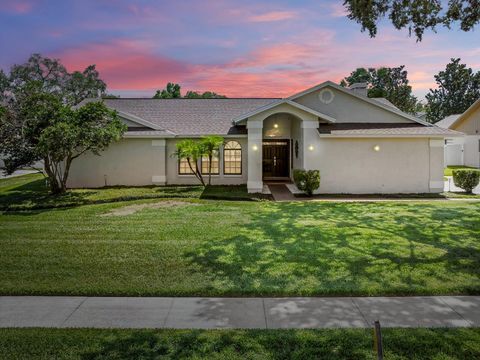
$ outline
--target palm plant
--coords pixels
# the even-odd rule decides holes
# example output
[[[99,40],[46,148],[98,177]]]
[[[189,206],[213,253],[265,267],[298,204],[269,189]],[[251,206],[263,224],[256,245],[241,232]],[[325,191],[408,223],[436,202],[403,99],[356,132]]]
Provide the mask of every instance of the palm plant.
[[[224,138],[219,136],[206,136],[201,139],[200,145],[202,156],[207,156],[209,160],[208,183],[208,185],[212,185],[211,184],[212,162],[214,154],[219,152],[220,146],[224,143]]]
[[[198,161],[203,155],[201,146],[199,146],[199,143],[191,139],[184,139],[186,140],[179,141],[176,145],[176,150],[173,155],[180,159],[186,159],[190,169],[203,186],[205,186],[204,180],[200,170],[198,166]]]

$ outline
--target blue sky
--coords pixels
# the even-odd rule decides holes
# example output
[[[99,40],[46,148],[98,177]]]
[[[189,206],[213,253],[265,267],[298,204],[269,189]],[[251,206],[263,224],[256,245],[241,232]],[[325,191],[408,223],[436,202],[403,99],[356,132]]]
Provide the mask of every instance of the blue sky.
[[[421,98],[434,84],[433,76],[447,64],[452,57],[459,57],[471,67],[480,71],[480,38],[477,31],[466,33],[455,27],[451,30],[439,29],[437,34],[428,32],[420,44],[405,31],[397,31],[388,23],[381,23],[378,37],[370,39],[367,33],[361,33],[359,25],[347,19],[341,1],[232,1],[228,0],[180,1],[74,0],[65,1],[49,0],[1,0],[0,5],[0,67],[7,71],[12,64],[24,62],[32,52],[58,58],[71,70],[81,70],[90,64],[95,64],[109,87],[109,91],[124,96],[151,96],[155,89],[164,87],[167,81],[179,82],[184,90],[210,90],[230,96],[285,96],[326,80],[338,81],[357,67],[406,65],[415,94]]]

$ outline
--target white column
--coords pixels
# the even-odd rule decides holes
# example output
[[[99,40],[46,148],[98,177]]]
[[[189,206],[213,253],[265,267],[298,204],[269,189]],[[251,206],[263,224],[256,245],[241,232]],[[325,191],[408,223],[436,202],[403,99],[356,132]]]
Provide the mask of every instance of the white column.
[[[444,183],[443,179],[444,175],[444,139],[429,139],[429,146],[430,159],[429,168],[430,175],[429,184],[429,189],[431,193],[438,193],[443,192],[444,188]]]
[[[320,154],[320,150],[318,145],[319,137],[317,129],[319,125],[317,119],[307,120],[303,119],[301,124],[303,140],[302,142],[303,162],[303,168],[306,170],[313,170],[313,167],[316,162],[315,160]]]
[[[153,152],[152,167],[153,172],[152,177],[152,184],[157,185],[166,185],[166,164],[167,160],[166,156],[167,152],[166,147],[166,139],[156,139],[152,141]]]
[[[251,120],[247,122],[248,136],[248,147],[247,151],[248,157],[248,171],[247,188],[249,193],[255,193],[262,192],[263,188],[262,173],[262,148],[263,126],[263,121],[259,120]]]

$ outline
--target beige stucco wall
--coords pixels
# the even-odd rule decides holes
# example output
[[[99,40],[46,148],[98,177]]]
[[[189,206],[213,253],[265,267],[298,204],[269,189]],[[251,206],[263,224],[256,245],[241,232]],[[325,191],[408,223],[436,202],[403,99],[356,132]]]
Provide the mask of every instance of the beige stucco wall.
[[[467,135],[480,135],[480,106],[477,110],[472,113],[458,124],[457,125],[453,127],[453,129],[464,133]]]
[[[150,139],[124,139],[113,144],[98,156],[88,153],[76,159],[72,163],[68,184],[68,187],[99,187],[117,185],[125,185],[134,186],[158,184],[165,184],[165,140],[161,139],[156,140]]]
[[[247,140],[246,136],[241,138],[225,138],[225,141],[234,140],[239,142],[242,147],[242,175],[223,175],[223,146],[220,151],[220,175],[212,175],[212,184],[223,184],[228,185],[243,184],[247,184],[247,161],[248,153]],[[167,174],[167,184],[173,185],[174,184],[192,184],[197,185],[199,182],[194,175],[178,175],[178,159],[171,155],[175,153],[176,147],[176,143],[182,139],[167,139],[167,164],[166,168]],[[205,179],[206,181],[209,175],[205,175]]]
[[[413,122],[396,114],[370,104],[354,96],[346,94],[331,87],[326,87],[335,94],[333,101],[327,104],[320,101],[319,94],[321,90],[310,93],[296,99],[294,101],[325,114],[335,118],[338,123],[346,122],[349,123],[359,122],[376,123],[395,123],[399,122],[403,123]]]
[[[440,140],[432,145],[429,139],[364,138],[332,139],[322,138],[317,141],[314,150],[309,152],[306,167],[310,169],[319,169],[321,174],[321,184],[318,193],[349,193],[353,194],[372,193],[417,193],[440,192],[443,185],[443,147]],[[374,151],[374,145],[381,147],[379,152]]]

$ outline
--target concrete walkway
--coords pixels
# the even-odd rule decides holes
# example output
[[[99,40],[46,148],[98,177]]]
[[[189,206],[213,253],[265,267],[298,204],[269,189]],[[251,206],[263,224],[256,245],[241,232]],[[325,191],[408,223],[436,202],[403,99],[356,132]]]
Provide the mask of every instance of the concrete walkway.
[[[5,296],[0,298],[0,327],[60,327],[131,328],[255,328],[263,329],[288,328],[344,328],[370,327],[375,320],[380,320],[383,327],[480,327],[480,296],[401,297],[370,297],[288,298],[172,298],[150,297],[89,297]]]
[[[274,184],[276,183],[270,184],[269,182],[268,186],[270,190],[272,196],[275,201],[293,201],[298,200],[291,192],[285,184]]]

